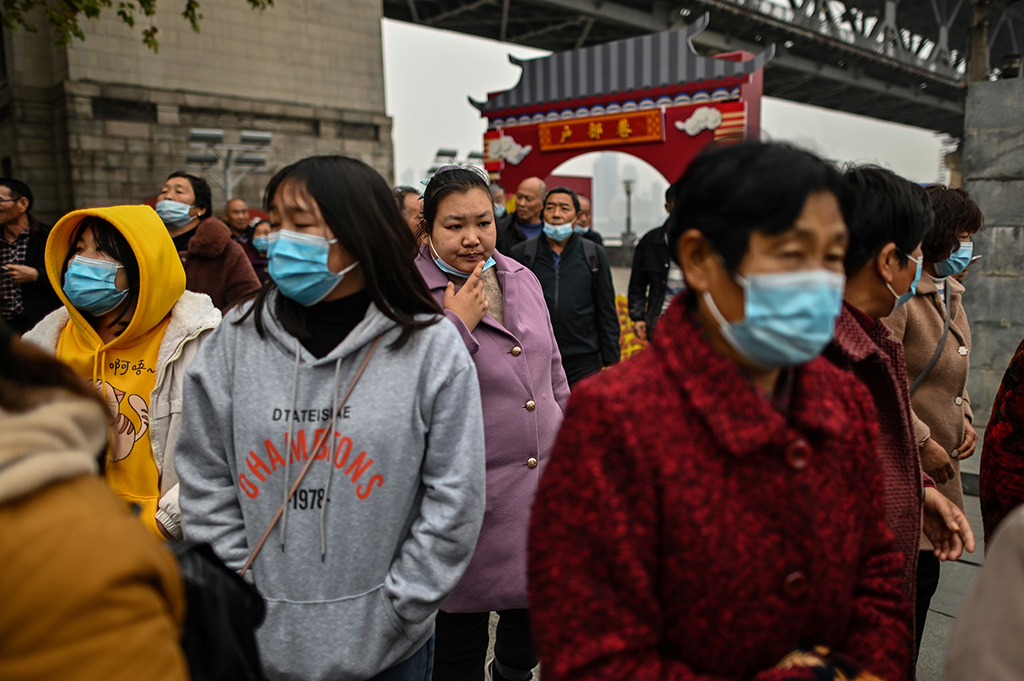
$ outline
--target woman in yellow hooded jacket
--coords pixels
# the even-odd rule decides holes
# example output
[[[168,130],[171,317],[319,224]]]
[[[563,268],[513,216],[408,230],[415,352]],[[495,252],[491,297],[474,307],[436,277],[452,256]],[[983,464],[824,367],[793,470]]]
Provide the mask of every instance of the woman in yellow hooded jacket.
[[[65,306],[52,312],[23,338],[53,353],[99,389],[107,404],[111,433],[104,476],[115,493],[138,508],[141,521],[157,536],[181,537],[177,482],[172,456],[180,425],[183,374],[205,336],[219,323],[221,315],[207,295],[185,291],[185,273],[173,243],[157,214],[149,206],[122,206],[72,211],[53,227],[47,242],[45,256],[47,275]]]

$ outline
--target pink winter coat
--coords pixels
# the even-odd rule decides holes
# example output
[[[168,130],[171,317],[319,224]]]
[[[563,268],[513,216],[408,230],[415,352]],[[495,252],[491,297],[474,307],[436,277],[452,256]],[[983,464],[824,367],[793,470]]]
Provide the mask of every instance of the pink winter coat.
[[[461,581],[441,608],[448,612],[482,612],[527,607],[526,574],[527,531],[532,503],[570,395],[541,286],[532,272],[518,262],[494,252],[495,268],[503,294],[504,326],[487,313],[471,334],[456,314],[446,311],[447,318],[457,327],[476,365],[480,386],[485,435],[487,476],[486,513],[474,555]],[[449,280],[434,263],[424,247],[415,263],[438,303],[443,305],[444,292]]]

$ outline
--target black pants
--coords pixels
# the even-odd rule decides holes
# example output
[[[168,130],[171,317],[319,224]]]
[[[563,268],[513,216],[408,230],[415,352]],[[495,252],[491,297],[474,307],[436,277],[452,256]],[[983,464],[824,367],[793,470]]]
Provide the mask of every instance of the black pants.
[[[940,561],[932,551],[920,551],[917,570],[915,622],[916,626],[916,648],[919,657],[925,623],[931,600],[938,587],[940,571]]]
[[[603,367],[600,353],[589,353],[581,355],[562,356],[562,362],[568,383],[570,387],[580,380],[600,371]]]
[[[437,615],[434,666],[434,681],[482,681],[489,639],[489,612],[479,613],[449,613],[441,611]],[[530,671],[536,666],[538,659],[533,647],[527,609],[499,611],[495,645],[495,657],[496,663],[495,678],[529,678]]]

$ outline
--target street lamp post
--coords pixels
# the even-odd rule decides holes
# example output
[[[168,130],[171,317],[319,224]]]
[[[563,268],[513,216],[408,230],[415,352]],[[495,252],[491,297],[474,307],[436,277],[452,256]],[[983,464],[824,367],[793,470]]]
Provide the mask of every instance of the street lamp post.
[[[631,179],[625,179],[623,182],[626,194],[626,228],[625,235],[632,243],[631,214],[631,196],[635,180]]]
[[[192,128],[189,134],[190,148],[198,151],[187,155],[185,163],[193,168],[205,171],[226,193],[226,200],[234,199],[234,190],[238,183],[250,172],[266,171],[267,157],[264,152],[271,151],[272,133],[260,131],[242,130],[239,144],[223,144],[224,131],[220,129],[200,128]]]

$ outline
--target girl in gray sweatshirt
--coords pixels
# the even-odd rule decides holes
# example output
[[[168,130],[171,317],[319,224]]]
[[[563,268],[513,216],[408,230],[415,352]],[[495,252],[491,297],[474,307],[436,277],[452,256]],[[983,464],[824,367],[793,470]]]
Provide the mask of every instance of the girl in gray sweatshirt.
[[[313,157],[289,166],[272,178],[265,198],[275,229],[269,251],[271,281],[257,297],[230,311],[195,359],[186,376],[182,430],[175,453],[185,534],[190,539],[209,542],[231,568],[240,569],[282,505],[299,472],[312,457],[312,463],[248,574],[267,602],[267,618],[257,634],[268,679],[363,681],[386,671],[420,679],[429,675],[434,616],[469,564],[483,517],[485,489],[483,429],[476,369],[452,324],[439,321],[439,311],[412,263],[414,244],[382,177],[363,163],[342,157]],[[377,338],[376,348],[343,408],[339,403]]]

